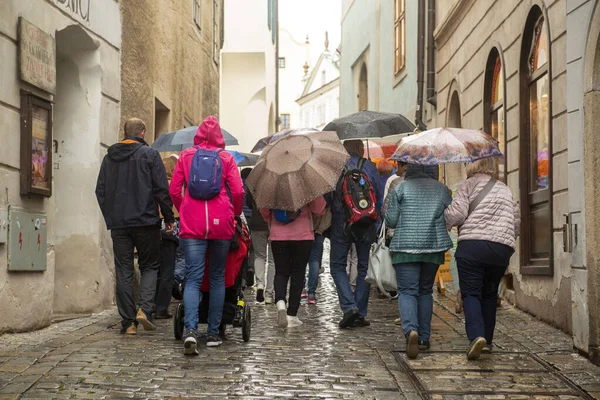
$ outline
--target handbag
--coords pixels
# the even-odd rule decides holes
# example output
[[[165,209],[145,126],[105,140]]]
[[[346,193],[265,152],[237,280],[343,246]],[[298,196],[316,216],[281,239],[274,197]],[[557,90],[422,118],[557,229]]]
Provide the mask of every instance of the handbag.
[[[369,261],[367,275],[365,279],[368,283],[377,285],[377,286],[382,293],[389,297],[388,291],[397,291],[397,279],[395,267],[393,266],[391,253],[388,247],[386,246],[385,233],[386,228],[383,226],[378,236],[377,240],[372,246]]]

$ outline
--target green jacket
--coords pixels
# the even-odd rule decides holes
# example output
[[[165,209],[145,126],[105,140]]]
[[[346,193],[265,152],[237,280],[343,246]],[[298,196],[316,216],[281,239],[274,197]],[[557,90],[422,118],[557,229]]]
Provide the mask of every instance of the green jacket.
[[[446,186],[437,180],[438,166],[409,165],[404,182],[397,186],[390,194],[389,206],[385,215],[385,221],[387,226],[395,229],[394,235],[390,245],[390,251],[414,254],[434,253],[446,251],[452,247],[452,242],[445,227],[444,210],[453,201]]]

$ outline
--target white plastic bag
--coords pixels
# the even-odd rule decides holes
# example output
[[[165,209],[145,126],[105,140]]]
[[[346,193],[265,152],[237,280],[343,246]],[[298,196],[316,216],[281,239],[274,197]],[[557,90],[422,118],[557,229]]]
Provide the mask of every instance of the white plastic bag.
[[[390,251],[389,250],[385,243],[385,225],[381,230],[376,243],[372,245],[367,274],[366,279],[368,283],[377,285],[377,286],[382,293],[389,297],[388,291],[397,291],[397,279],[395,267],[393,265]]]

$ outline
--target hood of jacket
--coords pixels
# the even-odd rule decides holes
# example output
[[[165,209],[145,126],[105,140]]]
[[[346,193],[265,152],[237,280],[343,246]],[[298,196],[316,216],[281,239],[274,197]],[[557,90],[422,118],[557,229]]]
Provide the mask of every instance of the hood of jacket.
[[[224,137],[222,133],[220,125],[216,118],[212,116],[208,116],[202,123],[198,128],[197,132],[194,138],[195,145],[199,145],[202,147],[212,148],[225,149],[225,142]]]
[[[111,146],[107,151],[108,156],[113,160],[119,162],[125,161],[129,158],[141,147],[148,144],[142,138],[136,137],[125,137],[124,140]]]
[[[426,165],[409,164],[407,170],[405,174],[405,180],[420,179],[430,179],[439,180],[439,166],[435,165],[432,166]]]

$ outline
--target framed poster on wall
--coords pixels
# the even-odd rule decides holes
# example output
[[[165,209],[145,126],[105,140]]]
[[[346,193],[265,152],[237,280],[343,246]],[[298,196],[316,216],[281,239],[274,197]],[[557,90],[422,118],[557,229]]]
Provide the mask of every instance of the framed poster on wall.
[[[21,195],[27,195],[34,194],[48,197],[52,196],[52,106],[51,102],[26,91],[21,91],[21,167],[20,171],[21,189]]]

